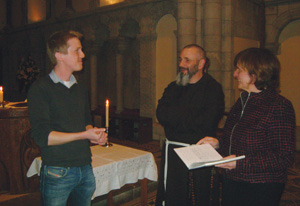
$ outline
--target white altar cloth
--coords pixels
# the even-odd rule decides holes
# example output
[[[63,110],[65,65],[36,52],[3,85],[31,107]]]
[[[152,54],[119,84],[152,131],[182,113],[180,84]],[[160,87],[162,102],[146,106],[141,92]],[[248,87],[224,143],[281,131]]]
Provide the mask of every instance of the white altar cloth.
[[[92,157],[92,161],[93,171],[95,176],[96,182],[96,189],[92,198],[103,195],[108,193],[112,190],[119,189],[126,184],[134,183],[145,178],[153,181],[157,181],[157,167],[153,157],[152,153],[119,145],[114,143],[112,147],[93,146],[91,147]],[[37,156],[32,163],[27,173],[27,177],[30,177],[34,175],[39,173],[41,165],[41,158]]]

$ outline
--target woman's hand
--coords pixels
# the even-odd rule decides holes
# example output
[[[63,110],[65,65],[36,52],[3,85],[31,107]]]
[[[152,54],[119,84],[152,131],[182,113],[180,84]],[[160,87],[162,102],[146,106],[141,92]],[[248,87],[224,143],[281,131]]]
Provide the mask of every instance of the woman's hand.
[[[219,143],[218,139],[217,139],[213,137],[207,137],[209,136],[205,137],[197,142],[196,144],[198,145],[205,144],[209,144],[216,149],[220,148],[219,147]]]
[[[224,163],[215,165],[215,167],[217,167],[231,170],[236,168],[236,162],[238,161],[232,161],[230,162]],[[224,157],[224,159],[228,159],[236,157],[236,155],[229,155],[231,156]]]

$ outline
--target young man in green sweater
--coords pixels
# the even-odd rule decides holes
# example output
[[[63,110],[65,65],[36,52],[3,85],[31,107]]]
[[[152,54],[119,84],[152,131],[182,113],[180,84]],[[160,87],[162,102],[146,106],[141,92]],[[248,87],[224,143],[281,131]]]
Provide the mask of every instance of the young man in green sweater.
[[[82,50],[82,46],[80,40],[82,34],[72,31],[61,31],[53,34],[49,39],[47,43],[47,49],[49,57],[54,65],[54,67],[50,74],[37,80],[31,87],[28,94],[28,103],[30,115],[30,121],[32,129],[32,135],[37,145],[41,148],[42,164],[40,175],[40,181],[41,201],[42,205],[57,206],[66,205],[68,198],[71,205],[85,206],[91,204],[91,198],[95,189],[95,180],[92,169],[91,160],[90,142],[101,145],[106,143],[107,139],[107,135],[104,128],[93,128],[92,123],[89,106],[87,90],[79,83],[78,83],[72,73],[82,70],[82,60],[85,56]]]

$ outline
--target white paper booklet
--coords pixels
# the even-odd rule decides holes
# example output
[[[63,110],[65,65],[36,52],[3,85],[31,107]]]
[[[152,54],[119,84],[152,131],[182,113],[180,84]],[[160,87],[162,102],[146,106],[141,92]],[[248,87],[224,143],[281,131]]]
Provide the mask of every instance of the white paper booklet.
[[[245,157],[244,155],[233,158],[227,159],[223,159],[223,157],[209,144],[204,144],[200,145],[193,145],[186,147],[176,148],[174,149],[175,151],[183,161],[189,169],[194,169],[203,167],[212,166],[217,164],[224,163],[237,160],[244,159]]]

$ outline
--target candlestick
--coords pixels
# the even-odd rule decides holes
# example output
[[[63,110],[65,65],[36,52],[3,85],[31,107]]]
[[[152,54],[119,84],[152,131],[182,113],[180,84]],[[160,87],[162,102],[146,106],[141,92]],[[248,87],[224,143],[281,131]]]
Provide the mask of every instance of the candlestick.
[[[4,102],[3,101],[3,88],[4,87],[0,86],[0,103]]]
[[[109,126],[109,100],[106,100],[106,122],[105,127],[108,128]]]
[[[106,113],[105,117],[106,115],[106,120],[105,125],[106,131],[105,131],[108,135],[109,123],[109,101],[107,98],[105,106],[106,108]],[[107,140],[106,144],[102,145],[105,147],[109,147],[114,146]]]

